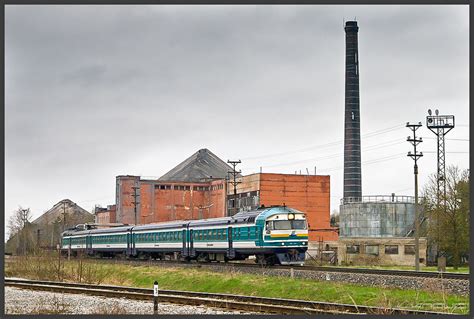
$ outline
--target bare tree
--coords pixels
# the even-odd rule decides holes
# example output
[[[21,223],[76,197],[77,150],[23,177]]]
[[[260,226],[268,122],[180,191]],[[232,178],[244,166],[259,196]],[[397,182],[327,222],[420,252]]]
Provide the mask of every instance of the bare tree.
[[[339,225],[339,211],[337,209],[333,209],[333,210],[330,216],[330,226],[334,227],[338,227]]]
[[[30,209],[23,209],[20,205],[19,207],[10,217],[8,223],[9,234],[9,238],[13,237],[13,236],[19,232],[24,228],[31,218],[31,216]]]
[[[27,248],[27,242],[31,239],[31,235],[29,232],[28,226],[30,223],[31,213],[29,208],[25,209],[20,206],[10,217],[8,222],[9,236],[10,240],[15,236],[17,237],[15,250],[18,251],[21,249],[21,253],[26,254]]]
[[[430,241],[434,243],[439,251],[444,251],[453,257],[453,264],[456,269],[460,265],[461,255],[468,253],[469,247],[469,182],[470,178],[469,174],[469,170],[462,170],[455,166],[449,166],[446,171],[446,199],[443,194],[439,194],[437,190],[437,179],[436,175],[431,175],[427,184],[423,190],[423,205],[428,221],[427,235]],[[441,204],[446,202],[446,205]]]

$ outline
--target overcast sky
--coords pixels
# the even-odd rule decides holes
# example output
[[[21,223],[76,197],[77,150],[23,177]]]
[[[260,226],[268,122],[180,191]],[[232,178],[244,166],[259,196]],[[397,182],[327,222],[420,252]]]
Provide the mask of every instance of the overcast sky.
[[[258,172],[292,173],[302,171],[331,176],[331,211],[338,208],[343,189],[343,139],[345,34],[342,21],[357,18],[359,26],[359,45],[363,194],[413,194],[413,161],[405,155],[412,148],[406,139],[410,132],[404,123],[422,121],[419,136],[427,137],[420,147],[425,155],[420,161],[420,186],[436,171],[436,136],[425,127],[427,108],[439,109],[441,114],[456,115],[456,128],[446,136],[446,163],[469,169],[469,46],[468,6],[130,6],[7,6],[5,13],[6,57],[6,168],[5,219],[20,205],[30,207],[35,218],[66,197],[90,211],[95,204],[113,204],[115,200],[115,176],[125,174],[158,178],[200,148],[207,148],[224,160],[241,158],[243,175]]]

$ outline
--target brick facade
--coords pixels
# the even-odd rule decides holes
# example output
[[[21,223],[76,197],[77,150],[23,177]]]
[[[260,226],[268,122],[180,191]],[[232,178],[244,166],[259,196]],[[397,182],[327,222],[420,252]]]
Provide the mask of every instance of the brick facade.
[[[330,241],[337,240],[338,236],[335,228],[330,227],[330,176],[263,173],[255,174],[244,176],[240,179],[241,183],[237,185],[237,196],[236,207],[243,209],[251,209],[263,205],[268,207],[274,205],[285,205],[289,207],[294,208],[306,213],[309,225],[310,235],[310,240],[315,241],[321,240],[326,241]],[[234,203],[233,186],[228,187],[229,208],[229,212],[233,211]]]
[[[221,217],[225,216],[226,208],[225,193],[226,187],[225,180],[220,179],[201,182],[180,182],[152,180],[143,180],[136,176],[117,176],[116,180],[117,188],[117,222],[128,224],[135,224],[135,209],[134,198],[135,191],[132,187],[137,187],[136,192],[139,196],[137,196],[137,220],[139,224],[146,224],[166,221],[198,219]]]

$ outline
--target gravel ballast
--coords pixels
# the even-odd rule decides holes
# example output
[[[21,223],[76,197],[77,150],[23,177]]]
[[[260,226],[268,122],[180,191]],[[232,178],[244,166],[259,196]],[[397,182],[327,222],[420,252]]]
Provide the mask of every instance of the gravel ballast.
[[[79,294],[65,294],[16,288],[5,286],[5,310],[6,314],[153,314],[153,302],[135,300],[131,300],[123,298],[112,298],[96,296],[91,296]],[[159,303],[158,312],[160,314],[247,314],[246,312],[225,310],[203,306],[193,306],[165,303]]]

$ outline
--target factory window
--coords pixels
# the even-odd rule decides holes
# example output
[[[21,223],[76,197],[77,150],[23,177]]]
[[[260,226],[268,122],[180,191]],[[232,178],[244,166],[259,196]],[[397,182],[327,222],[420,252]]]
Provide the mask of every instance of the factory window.
[[[159,189],[162,190],[167,190],[171,189],[171,185],[160,185],[156,185],[157,188],[159,186]]]
[[[385,245],[385,254],[398,254],[398,245]]]
[[[415,255],[415,245],[405,245],[404,248],[404,254],[409,255]]]
[[[190,186],[185,186],[185,190],[190,190]]]
[[[379,255],[379,246],[377,245],[366,245],[365,248],[365,253],[369,255]]]
[[[358,245],[347,245],[346,248],[346,252],[349,254],[358,254],[360,251],[360,246]]]

